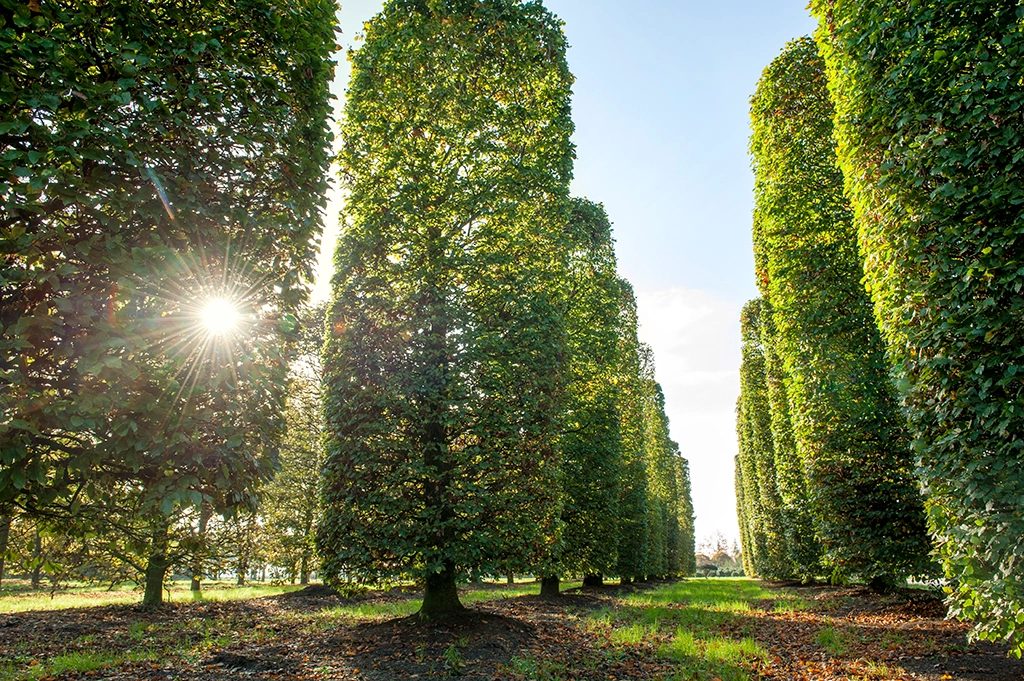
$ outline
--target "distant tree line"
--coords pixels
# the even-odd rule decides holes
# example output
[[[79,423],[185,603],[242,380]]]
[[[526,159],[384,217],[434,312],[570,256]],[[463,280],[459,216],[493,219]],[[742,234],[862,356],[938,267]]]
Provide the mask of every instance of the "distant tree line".
[[[1022,653],[1024,496],[1017,471],[1024,457],[1022,379],[1024,184],[1021,121],[1024,91],[1018,68],[1024,44],[1019,3],[934,0],[899,6],[862,0],[813,1],[810,6],[820,25],[815,38],[793,42],[766,71],[752,101],[752,146],[757,184],[754,239],[761,298],[746,309],[737,488],[745,550],[756,573],[777,577],[823,574],[863,578],[883,586],[929,572],[928,552],[940,564],[952,614],[974,621],[977,637],[1008,641]],[[776,498],[758,462],[767,462],[773,448]],[[770,421],[772,441],[759,435]]]

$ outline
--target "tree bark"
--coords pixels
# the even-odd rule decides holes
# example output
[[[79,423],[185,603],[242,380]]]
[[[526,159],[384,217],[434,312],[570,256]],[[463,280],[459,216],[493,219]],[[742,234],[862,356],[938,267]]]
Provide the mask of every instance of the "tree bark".
[[[145,587],[142,605],[146,607],[157,607],[163,603],[163,589],[166,572],[170,564],[167,553],[169,540],[169,520],[162,516],[154,521],[151,550],[145,571]]]
[[[419,620],[434,621],[451,618],[466,611],[459,599],[455,577],[455,569],[453,564],[447,563],[445,568],[442,572],[430,574],[426,577],[423,603],[418,613]]]
[[[300,566],[300,580],[299,578],[300,585],[304,586],[309,584],[309,556],[304,553],[302,556]]]
[[[585,575],[583,581],[583,587],[600,587],[604,585],[603,578],[602,574],[591,574],[589,575]]]
[[[556,575],[551,575],[547,576],[543,576],[541,580],[541,589],[540,596],[543,598],[554,598],[560,596],[560,578]]]
[[[506,580],[507,585],[514,585],[515,583],[515,578],[513,574],[509,573],[507,576],[507,582]]]
[[[621,577],[620,580],[620,585],[629,585],[632,583],[632,579],[628,577]]]
[[[5,555],[7,550],[10,530],[13,518],[6,513],[0,516],[0,585],[2,585],[5,567]]]

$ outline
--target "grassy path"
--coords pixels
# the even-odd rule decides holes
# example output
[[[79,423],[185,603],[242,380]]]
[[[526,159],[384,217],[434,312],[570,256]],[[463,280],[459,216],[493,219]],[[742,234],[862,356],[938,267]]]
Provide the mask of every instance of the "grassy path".
[[[154,613],[121,604],[55,610],[60,601],[49,601],[49,610],[14,612],[6,597],[0,599],[8,614],[0,614],[0,681],[39,679],[130,679],[211,681],[256,678],[301,681],[332,679],[498,679],[541,681],[655,679],[660,681],[833,680],[1009,681],[1024,678],[1024,667],[995,646],[966,646],[965,626],[944,620],[941,603],[908,595],[882,598],[855,588],[779,588],[744,579],[697,579],[637,587],[592,589],[569,588],[562,598],[552,601],[539,599],[537,584],[487,585],[467,589],[461,594],[474,613],[456,625],[421,626],[407,617],[420,606],[416,594],[401,589],[344,600],[321,587],[258,597],[226,589],[209,602],[176,602]]]

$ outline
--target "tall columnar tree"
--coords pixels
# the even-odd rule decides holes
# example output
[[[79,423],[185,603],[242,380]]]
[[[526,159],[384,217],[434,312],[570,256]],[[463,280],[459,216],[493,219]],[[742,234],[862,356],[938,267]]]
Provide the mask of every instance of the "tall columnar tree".
[[[566,349],[564,318],[567,199],[573,158],[569,101],[571,81],[560,23],[538,4],[508,0],[460,1],[392,0],[367,26],[364,46],[354,53],[339,162],[348,197],[339,245],[325,348],[327,453],[324,518],[317,535],[324,574],[331,581],[346,572],[364,579],[419,578],[426,584],[421,618],[441,617],[461,610],[455,587],[458,575],[531,569],[556,541],[560,512],[557,439],[560,430]]]
[[[167,558],[169,516],[176,508],[210,500],[227,507],[242,503],[268,468],[279,433],[283,376],[282,323],[305,296],[321,220],[330,132],[327,126],[335,4],[327,0],[301,0],[284,12],[267,0],[248,0],[230,5],[210,0],[181,5],[130,0],[96,3],[62,1],[31,3],[0,1],[0,94],[5,112],[0,127],[0,253],[0,503],[75,515],[86,505],[118,504],[126,488],[150,523],[147,603],[159,602]],[[234,297],[245,333],[231,339],[205,331],[199,323],[205,298]]]
[[[665,410],[665,399],[660,385],[653,379],[654,371],[653,361],[647,359],[644,383],[645,391],[645,459],[647,478],[648,501],[648,575],[660,577],[680,575],[683,561],[689,559],[682,554],[684,524],[692,521],[692,517],[680,517],[681,503],[676,466],[683,462],[678,445],[669,436],[669,423]]]
[[[679,534],[677,550],[679,558],[679,568],[678,575],[683,576],[690,576],[696,573],[695,539],[695,521],[692,497],[692,485],[688,460],[679,455],[673,459],[676,477],[677,501],[677,508],[675,512],[679,522]]]
[[[648,522],[648,483],[644,452],[645,427],[643,393],[644,385],[641,374],[641,345],[637,337],[638,321],[635,296],[631,284],[621,279],[619,308],[620,324],[619,350],[616,382],[619,388],[620,436],[622,445],[621,474],[617,539],[619,549],[616,572],[624,582],[643,578],[648,574],[648,555],[650,528]]]
[[[792,425],[788,377],[776,347],[777,339],[773,308],[767,299],[762,298],[762,307],[760,319],[760,340],[765,361],[765,376],[769,404],[777,489],[782,502],[782,521],[794,575],[808,582],[821,572],[821,546],[815,534],[813,515],[809,506],[809,494],[804,465],[798,453]]]
[[[751,521],[751,514],[746,495],[747,482],[744,473],[744,467],[745,431],[742,419],[742,412],[738,404],[736,409],[737,415],[737,428],[738,452],[734,459],[734,482],[737,507],[736,509],[740,535],[742,563],[745,575],[752,577],[757,574],[754,562],[755,541]]]
[[[571,240],[568,275],[570,304],[566,319],[568,358],[568,379],[565,420],[560,445],[562,454],[563,526],[560,544],[553,555],[554,563],[544,585],[549,594],[557,593],[557,574],[561,572],[590,575],[614,573],[617,557],[617,530],[621,477],[621,448],[619,395],[616,380],[620,332],[619,322],[620,280],[617,274],[611,225],[602,206],[576,198],[572,202],[568,229]]]
[[[774,578],[784,578],[792,575],[792,566],[785,522],[784,506],[777,482],[772,420],[766,374],[765,351],[761,341],[762,331],[763,301],[759,298],[746,303],[741,313],[742,361],[740,372],[741,393],[737,409],[741,473],[744,499],[753,546],[744,548],[745,553],[752,547],[753,566],[759,576]]]
[[[812,40],[807,38],[791,42],[764,72],[751,102],[752,131],[751,146],[755,176],[755,249],[758,253],[758,280],[773,308],[778,352],[788,376],[793,425],[798,451],[807,471],[812,512],[825,551],[824,562],[841,573],[860,576],[880,588],[925,569],[929,549],[920,494],[914,476],[906,429],[889,378],[883,343],[874,320],[871,302],[864,290],[851,209],[844,194],[832,133],[832,108],[828,95],[823,62]]]
[[[928,518],[947,575],[954,613],[975,620],[981,637],[1024,642],[1020,613],[1024,608],[1024,479],[1017,472],[1024,457],[1024,306],[1021,262],[1024,258],[1024,132],[1021,125],[1024,89],[1020,74],[1024,35],[1024,10],[1016,0],[926,0],[906,5],[859,0],[810,3],[821,25],[817,37],[827,64],[835,105],[839,154],[856,215],[866,278],[895,368],[928,496]]]

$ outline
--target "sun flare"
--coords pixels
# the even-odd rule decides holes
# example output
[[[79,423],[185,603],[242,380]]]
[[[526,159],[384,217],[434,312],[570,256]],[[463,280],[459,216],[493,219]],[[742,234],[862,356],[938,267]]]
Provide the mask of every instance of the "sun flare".
[[[240,313],[236,305],[231,301],[221,298],[214,298],[206,303],[201,312],[201,320],[203,325],[211,335],[223,336],[232,332],[238,327],[240,320]]]

